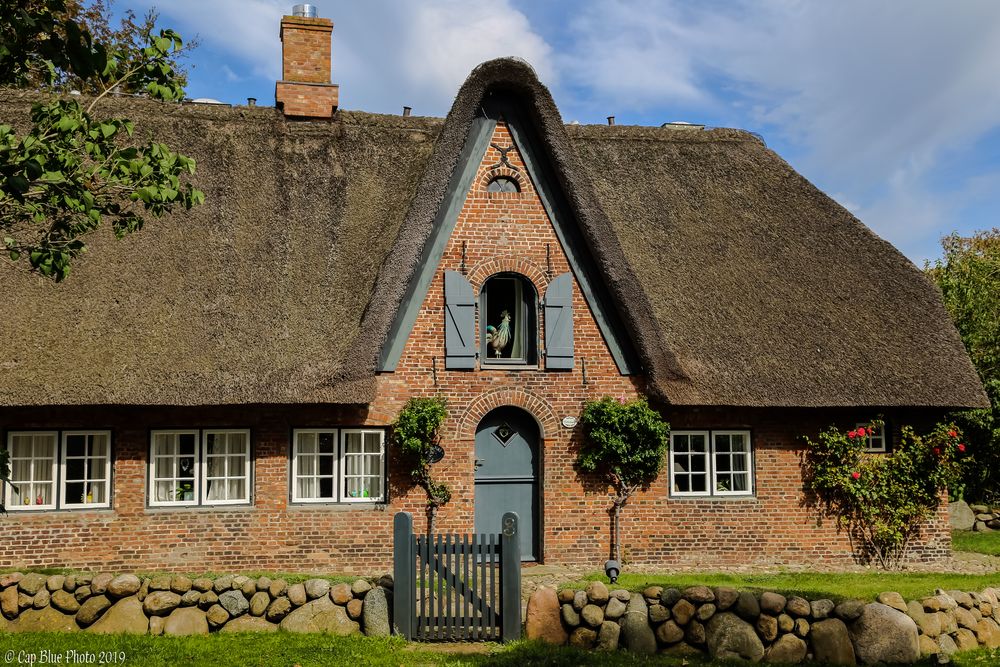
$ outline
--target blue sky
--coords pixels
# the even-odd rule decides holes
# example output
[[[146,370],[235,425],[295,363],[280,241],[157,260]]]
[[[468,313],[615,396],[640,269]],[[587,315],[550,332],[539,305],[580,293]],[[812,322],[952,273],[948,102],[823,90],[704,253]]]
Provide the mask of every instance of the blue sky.
[[[396,114],[407,104],[419,115],[445,115],[461,82],[477,63],[496,56],[515,55],[530,61],[551,90],[566,122],[601,123],[614,114],[618,123],[654,125],[677,120],[754,130],[795,168],[919,264],[940,254],[940,237],[955,230],[963,234],[1000,225],[1000,2],[993,0],[931,1],[681,0],[374,0],[318,3],[319,15],[333,19],[333,82],[341,84],[341,107]],[[293,3],[274,0],[118,0],[115,9],[157,7],[162,21],[186,37],[197,35],[201,46],[191,54],[190,94],[242,105],[249,96],[273,105],[274,83],[280,75],[279,21]]]

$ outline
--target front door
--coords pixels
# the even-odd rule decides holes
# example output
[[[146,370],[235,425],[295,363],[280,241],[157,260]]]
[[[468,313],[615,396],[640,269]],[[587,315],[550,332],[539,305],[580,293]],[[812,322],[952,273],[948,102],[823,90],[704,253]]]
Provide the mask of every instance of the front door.
[[[522,560],[535,561],[539,558],[538,531],[538,473],[539,429],[533,418],[523,410],[513,407],[500,407],[487,414],[477,428],[475,444],[475,533],[496,533],[500,531],[502,517],[505,512],[513,511],[518,513],[520,522],[520,544]]]

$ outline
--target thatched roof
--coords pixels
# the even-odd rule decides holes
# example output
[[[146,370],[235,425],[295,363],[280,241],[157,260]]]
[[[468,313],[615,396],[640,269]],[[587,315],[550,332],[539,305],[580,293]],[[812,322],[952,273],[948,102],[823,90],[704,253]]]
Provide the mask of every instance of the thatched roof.
[[[564,125],[547,90],[525,64],[501,59],[478,67],[462,87],[447,120],[338,112],[332,122],[288,122],[274,110],[167,105],[135,100],[121,101],[122,112],[200,162],[197,183],[209,196],[205,206],[151,225],[121,242],[100,237],[66,283],[55,285],[25,274],[22,266],[0,269],[5,305],[0,311],[0,405],[85,404],[363,403],[372,400],[378,354],[413,273],[477,108],[487,91],[507,91],[525,104],[591,252],[641,358],[651,393],[675,404],[766,406],[976,406],[986,404],[982,388],[934,288],[913,265],[746,132]],[[24,95],[0,93],[0,118],[25,117],[28,101]]]

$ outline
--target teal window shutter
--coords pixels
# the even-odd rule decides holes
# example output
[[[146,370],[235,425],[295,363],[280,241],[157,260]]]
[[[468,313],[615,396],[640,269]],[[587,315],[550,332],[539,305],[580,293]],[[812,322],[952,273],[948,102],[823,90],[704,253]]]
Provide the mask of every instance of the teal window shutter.
[[[565,370],[572,369],[574,365],[574,344],[572,302],[573,284],[572,274],[568,272],[557,276],[549,285],[544,300],[545,354],[545,365],[547,369]]]
[[[445,368],[450,369],[474,369],[477,347],[475,337],[475,314],[476,302],[471,284],[461,273],[447,269],[444,274],[445,308]]]

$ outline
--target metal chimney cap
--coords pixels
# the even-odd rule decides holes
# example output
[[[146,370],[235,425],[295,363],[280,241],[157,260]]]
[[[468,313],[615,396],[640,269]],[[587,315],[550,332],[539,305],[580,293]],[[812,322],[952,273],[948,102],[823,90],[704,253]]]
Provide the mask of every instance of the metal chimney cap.
[[[317,18],[317,6],[310,4],[295,4],[292,9],[292,15],[298,17],[313,18]]]

